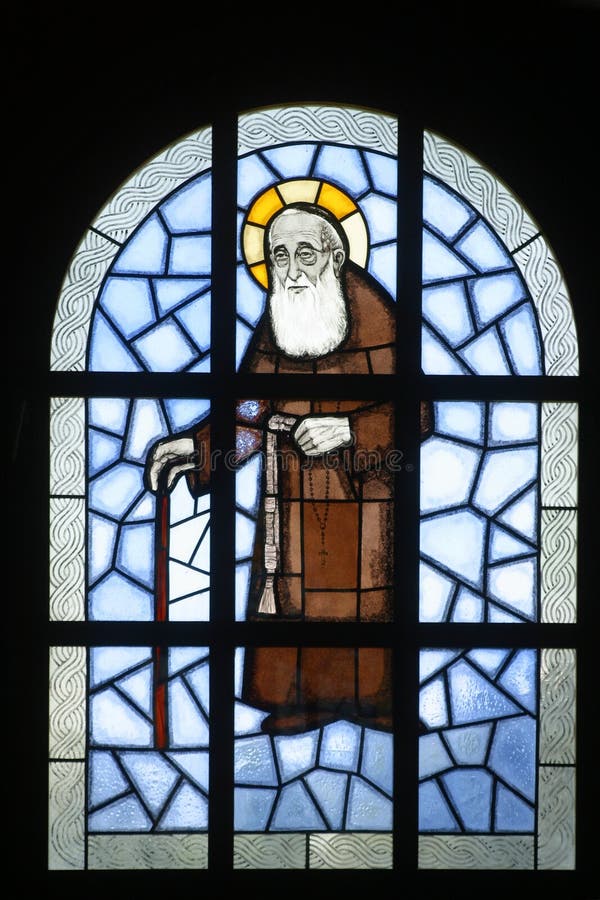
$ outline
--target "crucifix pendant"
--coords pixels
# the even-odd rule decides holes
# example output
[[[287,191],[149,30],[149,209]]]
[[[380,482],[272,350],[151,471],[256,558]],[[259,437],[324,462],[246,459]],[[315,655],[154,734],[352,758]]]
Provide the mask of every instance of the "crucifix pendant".
[[[328,550],[327,552],[323,546],[319,552],[319,556],[321,557],[321,565],[324,566],[325,564],[325,557],[328,556]]]

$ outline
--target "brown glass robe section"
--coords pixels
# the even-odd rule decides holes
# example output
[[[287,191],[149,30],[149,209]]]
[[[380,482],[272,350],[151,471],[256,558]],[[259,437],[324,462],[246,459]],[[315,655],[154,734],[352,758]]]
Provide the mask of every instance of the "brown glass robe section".
[[[241,463],[263,448],[269,418],[276,413],[299,417],[318,415],[348,416],[353,437],[353,446],[318,457],[306,457],[297,447],[292,434],[278,433],[278,471],[280,526],[280,562],[274,581],[277,607],[276,615],[258,613],[258,603],[265,583],[263,506],[259,509],[248,604],[248,621],[388,622],[392,619],[394,528],[394,422],[392,401],[384,400],[295,400],[239,401],[237,424],[237,460]],[[391,656],[386,648],[247,647],[245,653],[243,702],[270,712],[262,730],[278,733],[298,731],[342,717],[388,730],[392,725]],[[395,336],[395,303],[354,267],[346,275],[350,322],[349,335],[341,348],[323,358],[299,361],[286,358],[274,346],[266,316],[259,322],[240,371],[267,373],[392,374],[394,370]],[[208,459],[209,425],[205,422],[195,436],[202,459]],[[193,493],[201,492],[207,483],[207,472],[202,470],[187,477]],[[429,410],[423,409],[423,433],[429,433],[431,426]]]

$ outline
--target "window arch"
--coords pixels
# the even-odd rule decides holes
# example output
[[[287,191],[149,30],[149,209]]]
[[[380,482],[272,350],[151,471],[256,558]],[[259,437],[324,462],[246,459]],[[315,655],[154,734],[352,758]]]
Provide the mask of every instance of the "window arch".
[[[396,164],[420,138],[386,113],[333,105],[264,108],[240,116],[238,140],[237,261],[236,301],[217,307],[212,295],[211,216],[220,185],[212,183],[210,126],[200,129],[155,157],[119,190],[95,219],[72,259],[58,302],[51,348],[52,371],[87,374],[84,392],[67,391],[51,396],[50,617],[56,623],[85,622],[90,651],[60,643],[51,648],[50,868],[210,868],[210,843],[232,841],[231,868],[354,868],[396,869],[399,851],[393,840],[392,818],[398,786],[414,791],[393,770],[397,726],[372,727],[346,710],[293,735],[261,733],[261,716],[242,699],[243,649],[262,645],[302,665],[300,651],[327,650],[317,659],[340,666],[351,649],[353,679],[370,670],[365,652],[375,644],[387,661],[404,653],[422,668],[420,732],[415,731],[416,713],[394,699],[393,711],[413,729],[421,766],[419,868],[454,868],[454,847],[471,868],[572,868],[574,857],[574,715],[576,648],[554,644],[536,624],[576,622],[577,401],[553,399],[538,376],[572,376],[578,373],[577,343],[569,295],[551,250],[533,219],[492,172],[447,139],[425,131],[423,163],[408,173]],[[306,415],[306,401],[348,401],[348,379],[370,410],[385,399],[403,448],[395,475],[395,527],[421,518],[421,580],[417,587],[418,547],[392,548],[396,574],[409,562],[413,574],[393,584],[395,607],[378,609],[365,628],[361,609],[386,583],[360,581],[349,614],[336,614],[337,636],[321,616],[275,633],[246,620],[253,533],[259,525],[257,454],[237,468],[218,462],[195,499],[181,477],[170,496],[168,582],[158,602],[159,558],[168,549],[155,537],[158,506],[143,476],[152,442],[210,423],[218,451],[231,451],[236,408],[245,441],[251,436],[261,402],[285,399]],[[263,235],[274,211],[289,203],[315,202],[336,211],[355,254],[408,329],[370,349],[365,369],[239,369],[264,308],[264,291],[250,273],[262,265]],[[397,270],[420,274],[421,260],[405,256],[397,232],[418,248],[420,187],[406,187],[423,169],[423,294]],[[405,382],[406,364],[393,359],[414,341],[422,347],[423,370]],[[104,621],[127,622],[129,643],[99,642]],[[214,815],[220,800],[211,791],[227,789],[234,815]],[[417,410],[424,404],[434,412],[420,443]],[[233,539],[232,546],[208,549],[216,518],[216,535]],[[527,761],[511,769],[508,747],[512,742]],[[457,521],[470,551],[451,547]],[[460,799],[466,784],[486,800],[469,804]],[[65,742],[61,722],[69,715],[78,719]],[[231,773],[214,758],[230,748]],[[568,801],[559,811],[551,806],[557,788]],[[238,624],[237,637],[224,641],[222,627]],[[493,629],[507,623],[524,625],[525,633]],[[66,672],[73,687],[66,699],[59,694]],[[94,376],[111,372],[110,393]],[[209,685],[220,674],[233,693]],[[281,515],[296,515],[293,496]],[[384,504],[372,498],[371,508],[381,517]],[[442,630],[414,632],[416,622]],[[410,220],[397,197],[409,198]],[[311,588],[303,584],[303,616]],[[217,696],[229,713],[214,712]],[[474,636],[457,628],[476,623]],[[396,675],[392,693],[403,691]]]

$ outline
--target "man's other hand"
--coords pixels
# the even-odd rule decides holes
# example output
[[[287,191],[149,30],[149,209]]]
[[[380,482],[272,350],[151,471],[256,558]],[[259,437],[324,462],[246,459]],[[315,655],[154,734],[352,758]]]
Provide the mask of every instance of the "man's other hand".
[[[348,446],[352,443],[352,435],[348,418],[340,416],[309,416],[301,420],[293,435],[298,447],[308,456],[315,456]]]
[[[167,490],[171,489],[175,481],[182,472],[193,469],[197,466],[194,442],[190,436],[159,441],[153,448],[148,457],[145,474],[147,486],[152,492],[156,493],[160,487]]]

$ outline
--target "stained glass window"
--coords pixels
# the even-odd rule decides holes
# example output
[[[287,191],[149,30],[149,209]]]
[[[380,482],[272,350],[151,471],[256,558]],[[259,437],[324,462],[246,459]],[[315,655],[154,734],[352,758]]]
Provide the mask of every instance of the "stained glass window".
[[[50,649],[49,864],[51,870],[136,869],[324,870],[571,869],[575,868],[575,711],[577,646],[561,644],[565,632],[538,629],[577,622],[578,398],[547,393],[545,378],[578,376],[578,341],[569,292],[548,241],[518,199],[485,165],[434,131],[419,134],[387,112],[354,107],[302,104],[242,112],[225,161],[238,172],[235,191],[212,154],[212,126],[203,126],[155,156],[112,195],[77,246],[56,303],[49,368],[73,388],[50,396],[49,620],[59,628],[82,625],[80,644],[63,639]]]

